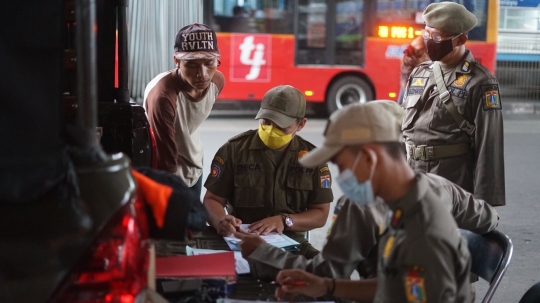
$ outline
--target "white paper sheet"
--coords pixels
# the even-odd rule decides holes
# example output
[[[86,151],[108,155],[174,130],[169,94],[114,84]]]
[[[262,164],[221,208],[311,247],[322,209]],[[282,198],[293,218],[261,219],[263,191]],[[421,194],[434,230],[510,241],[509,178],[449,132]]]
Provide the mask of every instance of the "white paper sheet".
[[[266,235],[260,235],[262,239],[266,241],[268,243],[272,243],[283,242],[284,240],[283,236],[278,234],[277,232],[272,232]],[[235,243],[240,242],[240,239],[235,237],[236,236],[232,235],[228,237],[223,237],[226,241]],[[241,224],[239,228],[243,231],[248,232],[248,226],[251,224]]]

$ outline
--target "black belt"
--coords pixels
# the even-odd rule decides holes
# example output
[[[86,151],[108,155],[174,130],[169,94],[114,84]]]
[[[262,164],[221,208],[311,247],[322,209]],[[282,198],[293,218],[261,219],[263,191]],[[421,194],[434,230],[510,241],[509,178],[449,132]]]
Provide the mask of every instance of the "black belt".
[[[426,161],[445,158],[453,157],[465,154],[471,151],[470,144],[466,143],[451,144],[449,145],[433,146],[421,145],[417,146],[407,143],[406,145],[408,157],[415,160],[421,160]]]

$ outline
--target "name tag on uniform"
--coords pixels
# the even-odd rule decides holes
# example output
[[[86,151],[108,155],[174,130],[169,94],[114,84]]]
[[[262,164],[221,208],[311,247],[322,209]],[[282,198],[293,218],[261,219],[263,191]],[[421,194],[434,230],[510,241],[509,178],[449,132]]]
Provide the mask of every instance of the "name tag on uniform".
[[[421,95],[428,81],[428,77],[413,77],[410,82],[410,83],[409,87],[407,91],[407,95]]]

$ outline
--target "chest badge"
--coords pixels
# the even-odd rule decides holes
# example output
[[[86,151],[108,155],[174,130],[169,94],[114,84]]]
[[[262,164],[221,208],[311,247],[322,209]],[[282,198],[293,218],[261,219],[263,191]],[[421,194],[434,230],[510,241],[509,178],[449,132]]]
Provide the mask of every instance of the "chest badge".
[[[402,210],[398,208],[398,209],[395,210],[391,220],[391,223],[394,228],[398,226],[401,220],[402,214]]]
[[[453,83],[455,87],[462,87],[466,84],[469,77],[470,76],[466,74],[462,74],[455,79]]]
[[[297,155],[297,159],[299,160],[308,154],[308,151],[306,150],[300,150]]]
[[[470,71],[469,70],[470,63],[466,61],[465,61],[461,68],[462,71],[466,72]]]

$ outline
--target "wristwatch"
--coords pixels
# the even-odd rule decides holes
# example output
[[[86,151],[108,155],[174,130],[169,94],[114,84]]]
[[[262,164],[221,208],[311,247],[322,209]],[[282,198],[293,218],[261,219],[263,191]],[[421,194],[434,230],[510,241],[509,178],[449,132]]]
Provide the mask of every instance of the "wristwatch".
[[[282,218],[284,227],[285,230],[289,229],[293,226],[294,222],[293,218],[285,214],[281,214]]]

